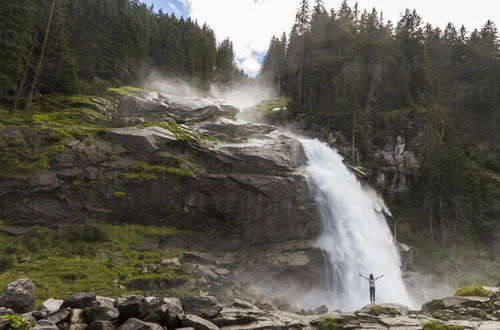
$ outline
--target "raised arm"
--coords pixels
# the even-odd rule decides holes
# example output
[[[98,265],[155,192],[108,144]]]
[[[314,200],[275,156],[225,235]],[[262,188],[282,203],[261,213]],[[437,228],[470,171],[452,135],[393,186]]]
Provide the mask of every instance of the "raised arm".
[[[370,279],[360,274],[357,274],[360,276],[368,280]]]
[[[377,280],[384,276],[385,275],[382,275],[376,278],[374,279]]]

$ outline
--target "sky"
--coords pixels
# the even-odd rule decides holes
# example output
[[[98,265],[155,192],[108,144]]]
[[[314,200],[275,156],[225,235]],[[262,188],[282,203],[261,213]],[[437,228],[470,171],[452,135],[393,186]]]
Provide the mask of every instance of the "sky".
[[[214,30],[219,41],[229,37],[234,46],[236,60],[239,66],[252,77],[259,71],[263,57],[273,35],[280,35],[284,32],[289,32],[293,24],[299,0],[142,0],[146,3],[153,4],[156,9],[162,8],[166,12],[185,17],[190,16],[201,24],[206,23]],[[500,0],[358,0],[359,8],[370,10],[374,7],[383,11],[385,19],[397,22],[406,8],[415,9],[427,24],[443,27],[450,21],[458,26],[464,25],[470,30],[481,27],[489,19],[500,25]],[[338,9],[342,0],[324,0],[326,7]],[[347,1],[353,6],[356,0]],[[315,0],[310,0],[311,6]]]

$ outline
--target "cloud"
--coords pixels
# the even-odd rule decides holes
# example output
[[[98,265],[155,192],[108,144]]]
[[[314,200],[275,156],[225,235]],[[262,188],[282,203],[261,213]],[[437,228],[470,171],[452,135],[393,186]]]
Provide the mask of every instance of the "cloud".
[[[252,58],[240,59],[238,61],[239,65],[241,69],[242,69],[248,74],[252,76],[256,75],[260,69],[261,65],[255,58],[251,57]]]
[[[190,16],[200,23],[208,23],[215,32],[218,40],[222,40],[228,37],[233,41],[236,57],[242,69],[256,70],[256,64],[265,52],[273,35],[280,35],[284,32],[290,32],[300,0],[164,0],[182,2],[189,11]],[[385,19],[397,22],[405,8],[416,9],[426,22],[443,27],[450,20],[458,25],[465,24],[470,30],[481,26],[487,19],[491,19],[500,25],[500,1],[484,0],[475,0],[475,6],[470,6],[469,2],[452,0],[418,0],[357,0],[360,10],[375,8],[383,11]],[[341,0],[325,0],[326,8],[339,8]],[[355,0],[349,0],[350,5],[354,5]],[[310,0],[311,8],[314,2]]]

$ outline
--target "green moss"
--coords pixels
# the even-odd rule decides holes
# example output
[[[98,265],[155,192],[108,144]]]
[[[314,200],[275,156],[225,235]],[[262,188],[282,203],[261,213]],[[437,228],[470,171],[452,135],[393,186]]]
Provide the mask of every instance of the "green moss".
[[[251,121],[256,120],[268,120],[285,119],[290,117],[290,111],[288,111],[291,101],[289,98],[278,98],[278,99],[263,101],[251,108],[244,112],[244,116]],[[282,109],[278,111],[272,111],[278,108]]]
[[[316,326],[316,330],[333,330],[344,329],[344,319],[340,318],[324,318],[326,319],[322,319]]]
[[[6,321],[7,321],[8,324],[5,329],[8,330],[27,330],[31,328],[32,324],[26,319],[23,316],[19,315],[2,315],[0,318]]]
[[[492,293],[481,286],[465,286],[460,288],[455,292],[455,296],[472,296],[487,297]]]
[[[201,141],[201,137],[190,131],[182,128],[178,124],[169,122],[154,122],[156,123],[152,123],[140,126],[140,128],[155,126],[161,127],[169,131],[174,134],[177,139],[183,141],[199,143]]]
[[[444,324],[437,322],[431,322],[424,324],[423,329],[424,330],[463,330],[464,328],[460,326],[450,325]]]
[[[124,198],[126,197],[126,193],[122,191],[115,191],[114,194],[115,197],[120,198]]]
[[[374,307],[370,307],[369,310],[370,314],[376,316],[380,316],[378,315],[382,314],[382,310],[377,306],[372,306]]]
[[[192,177],[195,175],[193,173],[179,168],[174,168],[168,167],[161,165],[149,165],[145,163],[141,162],[137,162],[131,167],[131,171],[120,173],[119,177],[123,179],[127,182],[136,181],[149,181],[153,180],[162,179],[172,180],[175,182],[182,178]]]
[[[446,321],[453,319],[453,316],[449,313],[444,312],[440,311],[435,311],[430,313],[433,318],[441,320]]]
[[[390,315],[393,316],[397,316],[402,314],[394,308],[390,308],[387,310]]]

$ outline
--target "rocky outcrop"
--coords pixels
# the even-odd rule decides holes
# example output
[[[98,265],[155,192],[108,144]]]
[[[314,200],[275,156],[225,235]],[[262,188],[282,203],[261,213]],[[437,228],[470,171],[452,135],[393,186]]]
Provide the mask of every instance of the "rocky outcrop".
[[[124,120],[132,118],[156,122],[147,125],[103,128],[97,135],[63,140],[60,154],[51,160],[50,169],[27,175],[9,175],[0,177],[0,218],[6,219],[4,229],[14,234],[25,232],[24,228],[34,225],[61,226],[80,222],[88,218],[113,221],[117,219],[131,223],[167,225],[223,237],[225,247],[253,246],[296,239],[309,239],[318,235],[321,225],[308,188],[306,176],[300,171],[306,160],[299,143],[293,139],[273,131],[272,126],[243,123],[221,117],[236,115],[237,109],[220,101],[169,96],[143,92],[140,96],[125,96],[122,100],[109,124],[115,126],[137,121]],[[30,127],[22,127],[11,133],[21,140],[32,134]],[[48,130],[44,130],[36,137],[42,145]],[[180,123],[192,120],[198,124],[184,125]],[[1,128],[0,134],[5,134],[12,128]],[[221,133],[227,138],[217,140]]]
[[[448,297],[424,304],[422,311],[414,311],[403,305],[397,304],[372,304],[352,313],[329,312],[322,306],[322,316],[312,312],[304,315],[285,311],[290,305],[285,298],[275,299],[274,303],[264,297],[255,303],[236,299],[222,304],[212,297],[165,298],[161,300],[155,297],[133,296],[123,296],[115,300],[94,295],[85,295],[91,297],[90,306],[83,309],[75,308],[61,308],[49,314],[38,311],[21,314],[23,318],[35,325],[34,329],[122,329],[126,330],[199,329],[207,330],[226,329],[252,330],[263,329],[376,329],[435,329],[445,325],[454,326],[458,329],[467,329],[490,330],[499,328],[500,304],[498,291],[492,291],[489,297]],[[4,320],[0,318],[0,326],[9,327],[9,319]],[[432,311],[427,308],[433,304]]]

